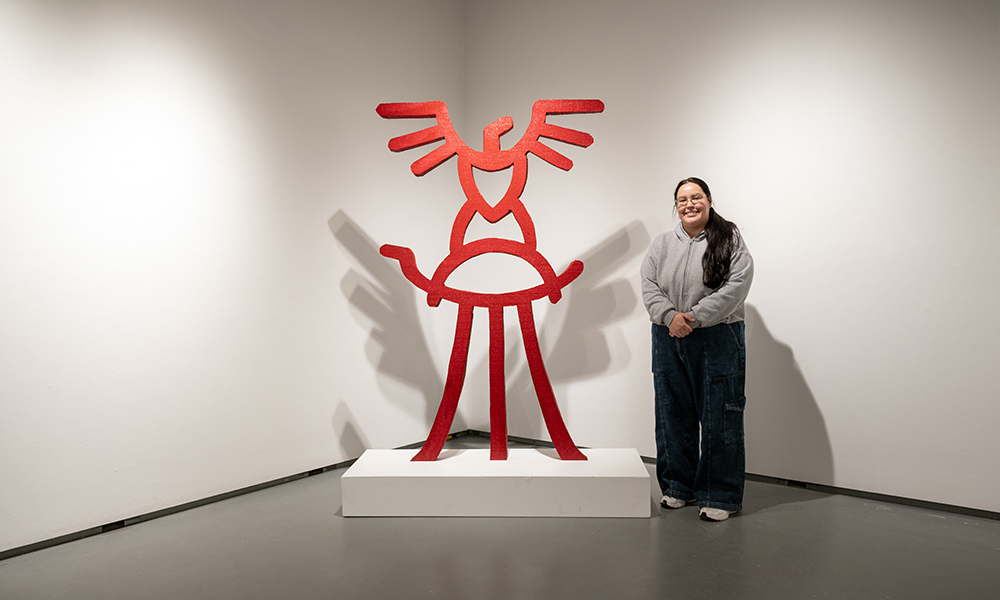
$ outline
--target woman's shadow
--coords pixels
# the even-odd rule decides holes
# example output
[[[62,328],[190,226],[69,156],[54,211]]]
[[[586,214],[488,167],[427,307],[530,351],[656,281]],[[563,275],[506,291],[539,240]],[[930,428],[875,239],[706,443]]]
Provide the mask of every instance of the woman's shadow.
[[[748,400],[745,416],[747,473],[794,482],[834,486],[834,465],[831,444],[823,416],[789,346],[775,339],[767,328],[759,311],[753,305],[746,305],[747,369],[746,393]]]

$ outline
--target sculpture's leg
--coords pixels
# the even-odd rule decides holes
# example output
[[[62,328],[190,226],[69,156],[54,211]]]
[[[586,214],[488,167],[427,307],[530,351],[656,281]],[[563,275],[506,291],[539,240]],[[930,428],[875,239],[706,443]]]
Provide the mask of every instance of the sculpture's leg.
[[[433,425],[426,441],[421,450],[410,460],[415,461],[434,461],[438,456],[446,440],[453,421],[463,385],[466,372],[473,313],[473,305],[459,305],[459,309],[455,337],[442,399]]]
[[[503,306],[490,306],[489,310],[490,328],[489,363],[490,397],[491,451],[490,460],[507,460],[507,424],[505,390]]]
[[[574,444],[562,418],[544,365],[537,337],[531,303],[517,305],[526,357],[543,417],[554,445],[561,459],[566,460],[587,460],[587,458]]]

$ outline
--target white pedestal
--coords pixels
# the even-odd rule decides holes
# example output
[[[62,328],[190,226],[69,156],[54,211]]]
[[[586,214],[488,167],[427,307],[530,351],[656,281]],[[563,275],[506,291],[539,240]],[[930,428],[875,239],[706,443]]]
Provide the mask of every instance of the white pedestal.
[[[364,516],[617,517],[649,517],[651,501],[648,471],[635,449],[583,449],[588,461],[562,461],[554,449],[511,449],[506,461],[490,461],[488,449],[444,450],[435,462],[411,462],[417,450],[367,450],[342,477],[343,514],[347,517]]]

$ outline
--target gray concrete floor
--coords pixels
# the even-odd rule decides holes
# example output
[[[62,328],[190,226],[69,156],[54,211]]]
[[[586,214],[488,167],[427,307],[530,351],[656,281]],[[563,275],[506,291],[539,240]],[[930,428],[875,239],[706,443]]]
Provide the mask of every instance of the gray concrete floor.
[[[651,519],[342,518],[340,471],[330,472],[0,562],[0,598],[7,600],[66,598],[87,600],[207,598],[212,599],[412,598],[555,599],[821,598],[992,599],[1000,598],[1000,522],[758,482],[747,482],[744,512],[721,524],[699,521],[696,506],[672,511],[656,508]],[[465,437],[456,442],[466,448],[489,442]]]

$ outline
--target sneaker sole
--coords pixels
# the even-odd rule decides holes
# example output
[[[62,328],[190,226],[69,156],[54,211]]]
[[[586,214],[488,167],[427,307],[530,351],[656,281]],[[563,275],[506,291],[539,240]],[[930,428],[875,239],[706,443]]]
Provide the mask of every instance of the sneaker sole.
[[[726,520],[729,518],[729,514],[726,514],[723,518],[719,519],[710,517],[707,513],[701,512],[699,515],[700,519],[705,521],[712,522],[721,522]]]

